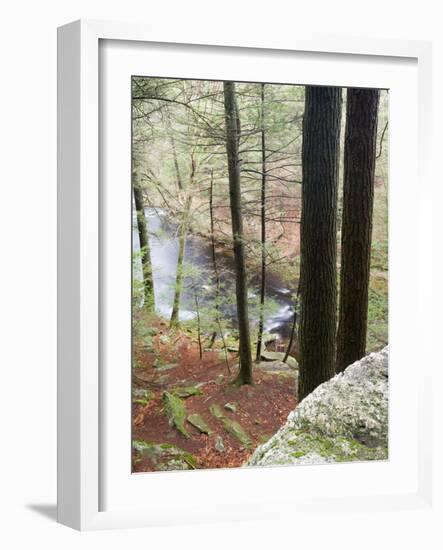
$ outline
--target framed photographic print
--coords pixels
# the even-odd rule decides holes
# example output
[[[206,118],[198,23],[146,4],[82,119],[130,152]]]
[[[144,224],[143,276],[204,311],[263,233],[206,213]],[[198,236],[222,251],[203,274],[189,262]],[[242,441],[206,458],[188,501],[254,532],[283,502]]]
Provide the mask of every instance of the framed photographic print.
[[[184,36],[161,36],[141,26],[84,20],[59,28],[59,90],[59,318],[58,453],[59,521],[79,530],[274,517],[335,507],[336,512],[428,506],[431,491],[430,440],[426,420],[430,408],[424,390],[428,361],[417,375],[418,350],[404,343],[430,339],[426,325],[419,321],[428,305],[425,266],[429,264],[429,249],[423,245],[429,232],[428,174],[430,50],[427,43],[301,36],[285,41],[213,38],[210,44]]]

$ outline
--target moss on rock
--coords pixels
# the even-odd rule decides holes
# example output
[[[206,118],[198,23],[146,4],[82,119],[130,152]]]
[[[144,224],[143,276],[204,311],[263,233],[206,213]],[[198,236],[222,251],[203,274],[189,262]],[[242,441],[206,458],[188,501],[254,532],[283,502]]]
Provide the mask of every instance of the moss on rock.
[[[350,366],[343,372],[321,385],[303,400],[296,409],[289,414],[287,422],[269,441],[258,447],[245,465],[276,465],[377,460],[388,459],[388,348],[380,352],[371,354]]]
[[[184,387],[178,387],[173,389],[172,392],[174,395],[180,398],[186,398],[191,396],[200,395],[202,394],[200,387],[196,386],[188,386]]]
[[[141,440],[133,440],[133,447],[139,455],[148,458],[154,465],[157,471],[178,470],[183,470],[196,469],[197,464],[196,459],[193,455],[174,445],[166,443],[158,443]]]
[[[214,416],[219,419],[223,418],[224,416],[224,414],[222,410],[218,404],[212,404],[211,406],[210,404],[209,410],[213,416]]]
[[[237,422],[228,418],[223,417],[221,420],[224,428],[226,431],[238,439],[246,448],[250,448],[251,444],[251,440],[249,436],[241,425]]]
[[[191,437],[190,436],[185,427],[184,424],[186,417],[186,408],[184,402],[178,397],[166,391],[163,394],[164,410],[166,415],[169,419],[170,426],[175,426],[179,432],[187,438]]]
[[[211,430],[203,418],[198,414],[190,414],[187,419],[188,422],[202,433],[209,435],[213,432]]]

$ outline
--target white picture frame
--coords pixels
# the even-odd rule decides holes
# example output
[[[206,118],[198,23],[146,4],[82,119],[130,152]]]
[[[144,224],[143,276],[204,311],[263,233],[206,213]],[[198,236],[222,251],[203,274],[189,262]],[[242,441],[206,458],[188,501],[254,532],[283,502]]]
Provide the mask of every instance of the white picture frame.
[[[418,290],[411,298],[412,315],[417,316],[403,331],[419,332],[423,349],[431,334],[417,319],[427,317],[431,289],[424,283],[432,251],[425,244],[431,233],[430,127],[431,44],[422,42],[300,35],[273,40],[257,39],[251,34],[235,38],[192,36],[192,48],[185,30],[172,36],[157,35],[142,25],[99,21],[78,21],[60,28],[58,35],[58,186],[58,296],[58,522],[81,530],[158,525],[284,516],[283,508],[299,513],[320,512],[333,505],[336,512],[345,514],[356,507],[364,511],[431,508],[432,497],[431,436],[430,427],[431,404],[425,389],[429,382],[431,361],[421,361],[422,369],[414,385],[405,386],[390,398],[401,407],[407,392],[413,392],[412,422],[418,429],[413,445],[414,455],[392,487],[385,491],[356,488],[362,475],[369,475],[364,465],[336,465],[332,477],[330,467],[304,467],[303,478],[326,484],[328,491],[313,489],[310,498],[306,492],[300,499],[281,490],[295,474],[287,468],[134,475],[129,482],[132,491],[141,491],[137,486],[149,487],[157,495],[166,487],[167,496],[179,485],[185,490],[197,482],[200,491],[209,490],[202,505],[170,506],[167,499],[154,506],[129,505],[129,492],[116,493],[109,508],[103,501],[103,483],[118,483],[104,455],[107,448],[106,426],[109,398],[113,391],[126,391],[118,382],[103,389],[103,369],[100,344],[102,332],[101,304],[106,297],[106,284],[102,286],[103,247],[100,218],[104,208],[115,208],[116,200],[104,203],[100,188],[100,157],[103,147],[99,116],[102,108],[99,87],[101,64],[100,45],[107,41],[123,46],[129,56],[131,47],[156,45],[150,56],[160,55],[162,43],[177,53],[181,45],[209,58],[221,49],[234,60],[245,54],[279,56],[284,64],[287,55],[298,53],[307,59],[326,58],[365,64],[369,74],[371,63],[383,60],[392,70],[403,64],[413,66],[418,89],[411,91],[417,116],[411,123],[418,140],[411,151],[416,161],[420,186],[420,206],[415,223],[418,229],[416,256],[417,266],[409,281]],[[234,484],[243,487],[234,506],[208,506],[211,490],[223,492],[223,487]],[[406,184],[405,203],[397,213],[393,231],[405,224],[409,206],[415,204]],[[390,470],[381,463],[373,465],[372,475],[394,479],[395,451]],[[405,369],[412,369],[418,352],[413,350],[406,355],[395,349],[397,362],[406,361]],[[285,504],[277,511],[270,505],[278,501]],[[399,287],[391,299],[402,301]],[[193,77],[188,68],[184,65],[185,76]],[[408,174],[396,174],[407,182]]]

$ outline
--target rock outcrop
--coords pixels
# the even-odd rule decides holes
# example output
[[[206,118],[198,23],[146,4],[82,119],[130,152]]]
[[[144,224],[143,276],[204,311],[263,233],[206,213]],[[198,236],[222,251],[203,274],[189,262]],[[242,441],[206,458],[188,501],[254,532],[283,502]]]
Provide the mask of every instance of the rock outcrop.
[[[258,447],[244,466],[261,466],[303,464],[313,464],[368,460],[383,460],[388,458],[388,347],[379,352],[371,354],[349,366],[346,370],[318,387],[299,404],[296,409],[289,414],[286,424],[264,444]]]

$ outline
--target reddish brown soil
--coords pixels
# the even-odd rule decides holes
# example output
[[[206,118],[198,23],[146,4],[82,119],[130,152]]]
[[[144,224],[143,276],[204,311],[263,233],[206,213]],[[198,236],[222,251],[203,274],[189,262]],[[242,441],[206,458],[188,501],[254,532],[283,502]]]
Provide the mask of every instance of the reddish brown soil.
[[[134,363],[139,366],[133,370],[133,387],[150,390],[152,397],[146,405],[133,403],[132,417],[133,421],[133,439],[157,443],[170,443],[194,455],[197,461],[197,468],[219,468],[240,466],[260,443],[266,440],[284,424],[288,414],[296,405],[294,377],[267,373],[257,368],[254,372],[255,385],[237,387],[231,383],[237,374],[236,355],[230,353],[229,362],[232,373],[228,373],[225,361],[220,358],[220,350],[205,351],[200,361],[198,345],[182,332],[170,333],[164,322],[154,322],[159,334],[153,338],[155,353],[146,353],[141,346],[134,349]],[[187,414],[196,413],[200,414],[213,432],[210,436],[202,434],[186,421],[186,428],[191,437],[186,439],[174,426],[170,426],[163,408],[162,395],[165,390],[200,384],[201,394],[184,399]],[[247,450],[236,438],[225,431],[221,421],[210,414],[209,405],[218,404],[226,417],[239,422],[250,437],[252,444]],[[155,469],[148,459],[138,457],[133,462],[133,472],[151,471]],[[163,371],[153,366],[154,360],[160,358],[166,363],[177,363],[176,367]],[[214,446],[218,435],[222,437],[225,451],[220,453]],[[223,406],[228,402],[236,404],[236,412],[227,411]],[[162,334],[169,335],[170,342],[164,345],[159,339]]]

